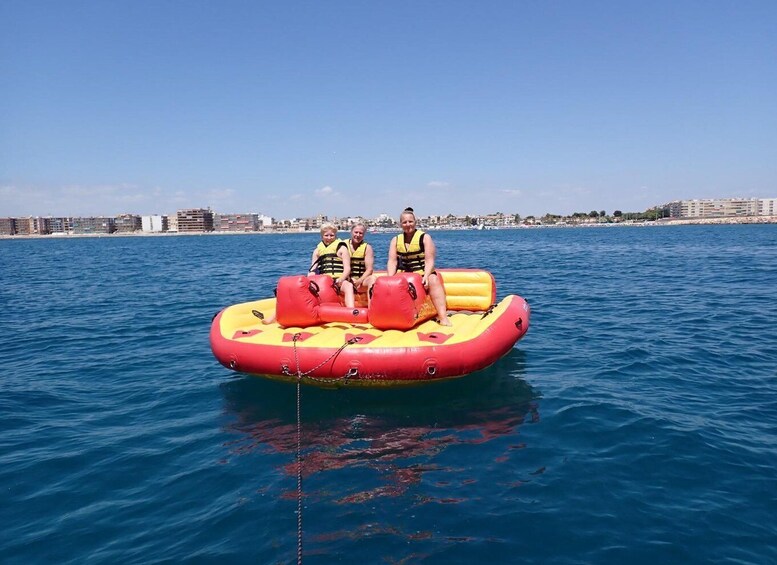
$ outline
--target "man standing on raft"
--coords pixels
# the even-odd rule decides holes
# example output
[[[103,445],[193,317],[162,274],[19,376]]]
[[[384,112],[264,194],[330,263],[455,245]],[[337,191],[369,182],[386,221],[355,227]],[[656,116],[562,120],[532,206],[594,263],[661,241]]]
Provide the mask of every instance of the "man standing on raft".
[[[447,326],[452,325],[447,315],[446,300],[444,288],[440,279],[434,268],[435,264],[436,249],[430,235],[416,228],[416,219],[413,209],[408,207],[400,215],[400,223],[403,233],[394,237],[389,246],[387,268],[387,275],[394,275],[397,271],[419,273],[422,277],[422,281],[430,296],[437,313],[440,325]]]

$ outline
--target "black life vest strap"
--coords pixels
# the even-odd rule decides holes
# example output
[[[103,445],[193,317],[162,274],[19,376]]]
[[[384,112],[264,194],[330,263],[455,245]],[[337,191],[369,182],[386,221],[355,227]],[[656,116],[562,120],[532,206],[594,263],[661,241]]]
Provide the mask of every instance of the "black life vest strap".
[[[425,267],[424,255],[420,253],[398,253],[398,270],[406,272],[411,272],[423,270]]]
[[[425,248],[424,241],[426,234],[425,231],[421,236],[419,242],[419,251],[415,252],[403,252],[397,251],[398,257],[398,271],[409,272],[422,271],[425,267],[424,252]],[[404,237],[404,233],[397,237]]]
[[[366,270],[366,266],[365,261],[363,257],[351,257],[351,276],[357,278],[363,275]]]
[[[342,273],[344,268],[342,261],[335,253],[320,255],[319,258],[319,272],[322,274],[333,274]]]

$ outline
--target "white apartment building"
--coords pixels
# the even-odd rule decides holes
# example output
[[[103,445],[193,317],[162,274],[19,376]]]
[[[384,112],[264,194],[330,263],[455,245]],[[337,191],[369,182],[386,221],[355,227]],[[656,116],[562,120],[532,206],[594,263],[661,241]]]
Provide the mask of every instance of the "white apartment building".
[[[758,206],[758,216],[777,216],[777,198],[769,198],[767,199],[759,199]]]
[[[168,231],[168,227],[167,216],[157,215],[148,215],[141,218],[142,231],[149,233],[158,233]]]
[[[777,198],[766,199],[750,198],[728,198],[724,199],[701,199],[672,201],[664,206],[669,209],[671,218],[703,218],[761,216],[768,216],[777,214]]]

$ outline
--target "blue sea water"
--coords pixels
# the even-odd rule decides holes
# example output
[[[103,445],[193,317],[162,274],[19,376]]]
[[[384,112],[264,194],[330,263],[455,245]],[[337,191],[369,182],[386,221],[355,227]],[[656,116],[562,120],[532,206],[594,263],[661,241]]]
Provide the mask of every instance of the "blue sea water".
[[[531,329],[509,355],[487,370],[451,382],[399,390],[301,390],[302,530],[297,536],[296,387],[233,373],[218,364],[209,351],[208,332],[212,316],[225,305],[270,295],[279,275],[305,271],[315,235],[135,237],[0,240],[0,560],[4,563],[296,563],[299,538],[304,563],[777,563],[777,225],[434,232],[441,267],[481,267],[494,272],[499,296],[522,294],[532,306]],[[382,263],[389,235],[371,236]]]

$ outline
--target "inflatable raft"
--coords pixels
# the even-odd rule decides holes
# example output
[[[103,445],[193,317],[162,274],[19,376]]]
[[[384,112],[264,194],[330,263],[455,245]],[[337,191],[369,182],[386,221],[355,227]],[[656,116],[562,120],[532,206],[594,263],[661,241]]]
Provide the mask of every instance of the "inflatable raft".
[[[407,385],[459,377],[488,367],[508,352],[529,328],[530,307],[522,297],[509,295],[497,303],[495,281],[487,271],[462,269],[438,269],[446,292],[446,303],[452,327],[442,326],[433,319],[435,312],[417,274],[403,273],[389,277],[378,273],[369,307],[346,308],[339,303],[330,277],[325,276],[307,277],[303,276],[281,277],[276,290],[276,297],[229,306],[214,316],[210,333],[211,348],[218,362],[233,370],[279,380],[325,386],[384,386]]]

